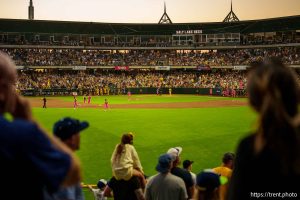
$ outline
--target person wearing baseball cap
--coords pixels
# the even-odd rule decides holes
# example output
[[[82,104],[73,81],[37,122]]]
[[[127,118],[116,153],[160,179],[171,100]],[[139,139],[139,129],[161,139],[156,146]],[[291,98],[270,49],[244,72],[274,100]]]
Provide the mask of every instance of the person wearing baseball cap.
[[[100,179],[97,184],[97,187],[102,190],[104,190],[105,186],[107,185],[107,181],[104,179]]]
[[[104,179],[100,179],[97,184],[97,188],[95,190],[92,185],[87,185],[90,191],[93,193],[94,197],[95,200],[107,200],[107,197],[104,196],[104,191],[107,185],[107,181]]]
[[[170,173],[172,166],[173,162],[176,158],[176,156],[171,154],[164,154],[159,157],[158,162],[156,169],[159,173],[149,178],[149,180],[146,186],[145,196],[146,200],[157,200],[155,199],[164,200],[169,200],[173,199],[182,200],[186,200],[188,196],[187,194],[185,185],[183,180],[180,178]]]
[[[53,127],[53,131],[54,135],[58,138],[64,143],[73,151],[79,150],[80,144],[80,132],[89,127],[89,123],[85,121],[82,122],[76,119],[68,117],[66,117],[56,122]],[[66,200],[64,199],[73,200],[82,200],[84,199],[82,190],[80,184],[81,183],[79,183],[72,186],[61,188],[56,192],[52,194],[45,192],[45,196],[44,194],[46,200]]]
[[[183,169],[184,169],[190,173],[192,177],[194,185],[196,184],[196,174],[192,172],[192,165],[194,162],[195,161],[188,160],[184,160],[183,163]]]
[[[179,177],[184,181],[188,195],[189,200],[190,199],[193,197],[194,191],[194,183],[191,174],[187,171],[183,169],[178,167],[180,163],[180,155],[182,151],[182,147],[171,147],[166,153],[175,157],[175,161],[174,159],[173,164],[171,171],[172,174]]]
[[[89,123],[85,121],[81,122],[79,120],[68,117],[67,117],[60,120],[55,123],[53,129],[54,135],[60,139],[62,141],[69,147],[74,151],[79,150],[80,144],[80,137],[79,133],[83,130],[89,127]]]
[[[176,157],[169,154],[164,154],[160,156],[156,168],[157,171],[164,174],[169,173],[171,168],[172,168],[172,163],[176,158]]]
[[[212,171],[211,169],[206,169],[197,175],[196,182],[196,191],[197,189],[196,196],[195,200],[219,200],[219,187],[222,185],[226,184],[228,181],[228,179],[226,177],[220,176]]]
[[[179,157],[182,151],[182,147],[174,147],[170,148],[167,152],[169,154],[171,154],[177,157]]]

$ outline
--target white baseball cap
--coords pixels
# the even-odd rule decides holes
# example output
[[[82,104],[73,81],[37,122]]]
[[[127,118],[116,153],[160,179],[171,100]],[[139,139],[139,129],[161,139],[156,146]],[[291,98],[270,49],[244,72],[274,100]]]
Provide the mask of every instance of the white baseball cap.
[[[177,157],[181,154],[182,150],[182,147],[172,147],[174,148],[170,148],[167,152],[169,154],[173,155]]]
[[[104,179],[100,179],[97,184],[97,186],[99,189],[105,187],[107,185],[107,181]]]

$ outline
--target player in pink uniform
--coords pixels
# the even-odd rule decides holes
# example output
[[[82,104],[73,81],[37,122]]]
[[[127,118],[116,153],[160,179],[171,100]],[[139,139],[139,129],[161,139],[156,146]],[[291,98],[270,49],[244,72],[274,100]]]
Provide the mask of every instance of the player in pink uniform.
[[[236,97],[236,90],[233,88],[232,87],[231,93],[232,97]]]
[[[76,109],[78,105],[77,103],[77,99],[75,95],[74,96],[74,109]]]
[[[106,98],[104,104],[104,109],[105,111],[109,109],[108,102],[108,100]]]
[[[89,94],[88,99],[88,104],[92,103],[91,102],[91,96]]]
[[[131,92],[128,90],[127,96],[128,94],[128,100],[131,100]]]

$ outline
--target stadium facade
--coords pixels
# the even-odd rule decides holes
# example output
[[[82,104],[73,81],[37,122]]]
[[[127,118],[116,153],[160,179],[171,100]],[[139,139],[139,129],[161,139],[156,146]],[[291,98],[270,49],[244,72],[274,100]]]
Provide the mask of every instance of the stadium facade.
[[[45,78],[46,82],[39,86],[32,87],[31,81],[37,77],[31,77],[30,69],[37,71],[42,70],[55,76],[61,73],[61,69],[68,70],[62,74],[70,74],[69,70],[86,70],[85,76],[89,77],[90,73],[94,79],[104,70],[115,71],[132,70],[134,75],[137,70],[159,71],[166,75],[172,76],[178,72],[183,72],[183,76],[194,74],[201,75],[201,71],[209,71],[213,68],[228,69],[243,71],[247,69],[247,65],[252,59],[252,55],[257,59],[274,54],[285,55],[285,62],[298,69],[300,65],[298,56],[287,57],[300,51],[300,16],[294,16],[255,20],[239,21],[232,10],[222,22],[206,23],[172,23],[165,11],[161,21],[166,22],[168,18],[170,23],[147,24],[143,23],[106,23],[34,20],[34,9],[31,1],[29,11],[29,20],[17,19],[0,19],[0,50],[8,53],[16,62],[18,69],[25,70],[22,83],[29,86],[19,90],[25,95],[66,94],[77,90],[81,94],[88,93],[97,94],[101,88],[110,87],[109,91],[126,91],[127,86],[131,88],[131,93],[156,93],[156,86],[141,90],[141,86],[134,88],[125,84],[124,88],[117,84],[99,83],[90,87],[81,89],[77,86],[73,88],[54,88],[50,78]],[[188,86],[174,88],[174,93],[187,94],[209,94],[222,95],[223,91],[232,90],[243,96],[245,92],[244,88],[231,83],[224,87],[218,83],[217,86],[195,86],[193,79],[192,87]],[[241,82],[244,78],[245,72],[237,73],[233,72],[240,77],[233,82]],[[162,92],[167,93],[169,86],[162,86]],[[225,72],[225,76],[232,76],[231,72]],[[203,51],[212,53],[202,56]],[[223,77],[225,82],[229,80]]]
[[[207,49],[232,48],[233,45],[236,48],[258,48],[254,45],[268,45],[297,46],[300,41],[300,16],[283,17],[268,19],[231,22],[197,23],[148,24],[120,23],[105,23],[83,22],[32,20],[10,19],[0,19],[0,43],[2,48],[26,48],[38,45],[42,48],[62,48],[59,46],[66,46],[63,48],[104,49]]]

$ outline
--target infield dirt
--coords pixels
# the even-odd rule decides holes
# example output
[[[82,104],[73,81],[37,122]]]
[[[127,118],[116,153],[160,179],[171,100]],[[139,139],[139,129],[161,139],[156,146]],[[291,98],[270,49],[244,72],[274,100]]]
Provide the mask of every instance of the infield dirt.
[[[151,109],[172,108],[195,108],[216,107],[227,107],[246,106],[248,102],[237,100],[210,100],[212,101],[200,102],[188,102],[166,103],[155,103],[133,104],[108,104],[111,109],[117,108],[115,109]],[[50,108],[73,108],[73,102],[69,102],[53,98],[55,99],[48,99],[47,102],[47,107]],[[29,100],[32,107],[42,107],[42,100],[35,98],[29,99]],[[87,104],[79,103],[79,104],[78,108],[101,108],[102,110],[103,106],[102,105],[92,104]]]

